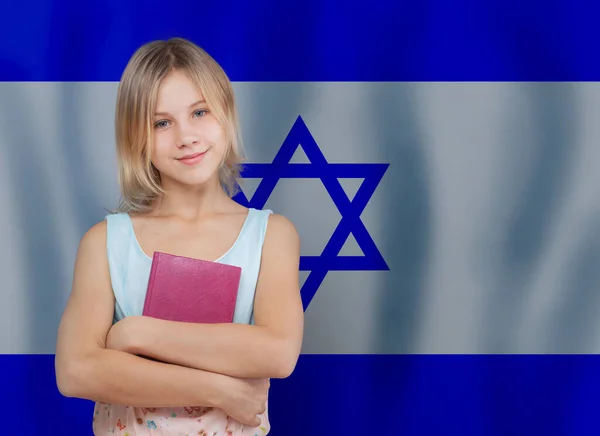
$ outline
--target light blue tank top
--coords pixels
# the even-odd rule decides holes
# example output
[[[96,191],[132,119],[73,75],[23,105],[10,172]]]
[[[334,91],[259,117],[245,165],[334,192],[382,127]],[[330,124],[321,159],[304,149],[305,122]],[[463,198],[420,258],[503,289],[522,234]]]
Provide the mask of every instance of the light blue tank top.
[[[113,322],[117,322],[127,316],[138,316],[142,314],[152,261],[142,249],[136,237],[130,216],[124,213],[106,215],[107,227],[107,249],[109,269],[115,300],[115,313]],[[226,253],[219,258],[216,262],[238,266],[242,268],[237,300],[234,315],[233,323],[254,324],[253,310],[256,286],[260,267],[263,244],[268,220],[271,210],[259,210],[250,208],[241,230],[236,240]]]

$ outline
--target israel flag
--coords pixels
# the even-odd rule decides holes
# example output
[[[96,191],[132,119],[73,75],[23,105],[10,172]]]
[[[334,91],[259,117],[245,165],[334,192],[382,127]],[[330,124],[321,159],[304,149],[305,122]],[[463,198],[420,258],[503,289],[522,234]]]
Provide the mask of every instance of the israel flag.
[[[198,2],[33,0],[5,4],[0,21],[0,282],[0,382],[3,414],[0,435],[90,435],[93,403],[61,397],[55,384],[54,357],[58,324],[70,290],[78,239],[118,201],[113,125],[117,83],[129,57],[141,45],[153,39],[188,38],[208,51],[223,67],[234,84],[249,161],[239,201],[287,215],[296,225],[302,241],[302,295],[306,313],[303,352],[292,377],[273,381],[269,403],[273,435],[587,435],[599,433],[600,359],[594,356],[600,349],[600,86],[592,81],[600,79],[598,10],[585,10],[570,0],[547,3],[444,1],[379,2],[271,1]]]

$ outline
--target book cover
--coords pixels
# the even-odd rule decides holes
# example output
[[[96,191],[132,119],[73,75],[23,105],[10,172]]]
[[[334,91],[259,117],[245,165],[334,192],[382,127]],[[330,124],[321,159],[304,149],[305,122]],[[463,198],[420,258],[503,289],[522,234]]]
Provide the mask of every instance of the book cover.
[[[155,252],[152,259],[152,263],[144,306],[143,315],[173,321],[200,323],[231,323],[233,319],[241,274],[241,268],[236,266],[175,255],[162,252]]]

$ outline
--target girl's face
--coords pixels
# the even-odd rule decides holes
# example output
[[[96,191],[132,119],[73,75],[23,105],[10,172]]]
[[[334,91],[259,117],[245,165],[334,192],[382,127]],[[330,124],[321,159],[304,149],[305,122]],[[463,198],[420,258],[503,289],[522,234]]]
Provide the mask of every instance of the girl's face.
[[[183,72],[174,71],[165,78],[159,87],[158,98],[153,120],[154,144],[151,159],[153,164],[160,173],[163,187],[168,189],[168,185],[177,184],[191,186],[199,186],[218,178],[218,169],[227,151],[227,140],[221,125],[209,110],[201,94]]]

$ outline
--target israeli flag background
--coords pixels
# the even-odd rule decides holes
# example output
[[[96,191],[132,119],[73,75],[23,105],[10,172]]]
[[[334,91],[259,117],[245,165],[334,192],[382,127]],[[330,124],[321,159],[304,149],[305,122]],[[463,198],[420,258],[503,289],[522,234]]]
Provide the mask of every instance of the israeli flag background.
[[[0,21],[0,388],[4,416],[1,434],[91,435],[92,402],[61,397],[55,384],[54,357],[58,324],[69,294],[77,245],[84,232],[118,203],[113,121],[117,83],[128,59],[139,46],[151,40],[182,36],[200,45],[221,64],[235,85],[247,158],[239,202],[285,214],[296,224],[302,241],[301,278],[306,320],[303,350],[294,374],[286,380],[273,380],[269,404],[274,435],[334,435],[357,434],[422,435],[587,435],[599,433],[600,349],[600,84],[598,9],[587,10],[573,2],[471,2],[466,0],[394,2],[197,2],[33,0],[6,5]]]

